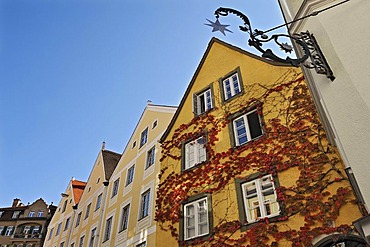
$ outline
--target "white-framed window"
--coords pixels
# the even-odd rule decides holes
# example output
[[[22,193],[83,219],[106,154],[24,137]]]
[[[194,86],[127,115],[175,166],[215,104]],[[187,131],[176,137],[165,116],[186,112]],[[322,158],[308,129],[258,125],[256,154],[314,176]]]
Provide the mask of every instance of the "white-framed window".
[[[70,218],[71,217],[67,218],[64,229],[65,232],[69,227],[70,223]]]
[[[14,226],[9,226],[6,228],[5,235],[6,236],[11,236],[13,232],[14,228]]]
[[[158,120],[155,120],[152,125],[152,129],[154,129],[158,124]]]
[[[0,219],[4,213],[4,211],[0,211]]]
[[[28,217],[35,217],[35,211],[30,211]]]
[[[119,186],[119,184],[120,178],[119,178],[115,180],[113,184],[112,194],[111,198],[112,198],[118,194]]]
[[[263,134],[260,117],[257,111],[257,109],[254,109],[243,115],[238,117],[233,120],[233,129],[236,147],[244,144],[262,135]]]
[[[41,230],[40,226],[34,226],[33,230],[32,231],[32,235],[40,234],[40,228]]]
[[[0,226],[0,235],[2,235],[4,228],[4,226]]]
[[[81,217],[82,215],[82,212],[79,212],[77,216],[75,228],[76,227],[80,224]]]
[[[79,247],[83,247],[84,243],[84,240],[85,236],[82,236],[81,238],[80,236]]]
[[[208,201],[206,197],[184,204],[184,222],[183,220],[184,228],[183,226],[184,232],[184,240],[187,240],[209,234],[210,223],[209,222]]]
[[[246,217],[247,222],[250,223],[254,222],[261,218],[272,217],[279,215],[280,209],[275,188],[275,186],[272,175],[268,174],[260,178],[249,181],[241,184],[243,199],[244,209]]]
[[[85,218],[83,219],[87,219],[89,216],[91,205],[91,204],[92,203],[88,204],[86,209]]]
[[[222,83],[224,96],[224,99],[227,100],[240,93],[241,91],[241,86],[239,78],[238,73],[235,73],[230,76],[224,79],[223,79]]]
[[[56,236],[59,235],[59,234],[61,230],[62,222],[58,224],[56,232]]]
[[[76,246],[75,245],[75,243],[73,243],[69,246],[72,247]]]
[[[146,169],[148,168],[155,163],[155,146],[151,148],[147,153],[147,158],[145,168]]]
[[[198,115],[199,115],[213,108],[212,95],[212,93],[211,88],[209,88],[204,91],[193,95],[193,109],[195,114]]]
[[[141,194],[140,208],[139,213],[139,220],[149,215],[150,203],[150,189]]]
[[[25,226],[23,230],[23,234],[30,234],[31,226]]]
[[[50,232],[49,233],[48,240],[50,240],[51,239],[53,234],[54,228],[51,228]]]
[[[132,183],[134,178],[134,173],[135,165],[133,165],[128,169],[127,173],[126,182],[126,186]]]
[[[13,220],[15,218],[19,218],[19,216],[21,212],[22,211],[14,211],[12,216]]]
[[[112,226],[112,222],[113,216],[111,216],[111,217],[107,219],[105,228],[104,237],[104,241],[106,241],[110,239],[110,235]]]
[[[62,242],[61,244],[60,242],[60,247],[64,247],[64,242]]]
[[[94,245],[95,238],[96,234],[96,228],[94,228],[91,232],[90,240],[89,247],[93,247]]]
[[[147,247],[146,242],[141,242],[143,243],[139,243],[139,244],[135,246],[138,247],[146,247],[146,245]]]
[[[42,211],[38,211],[37,217],[43,217],[44,212]]]
[[[63,205],[62,212],[62,213],[65,212],[67,204],[67,200],[65,200]]]
[[[135,140],[132,144],[132,150],[135,146],[136,148],[136,142]]]
[[[140,149],[146,142],[147,144],[148,136],[148,128],[147,128],[141,133],[140,142]]]
[[[129,214],[130,208],[130,204],[129,204],[125,206],[124,206],[122,210],[119,229],[120,232],[126,230],[128,226]]]
[[[206,137],[202,136],[198,138],[189,142],[184,145],[184,156],[185,154],[184,163],[184,168],[185,170],[190,168],[206,160],[206,155],[205,138]]]
[[[99,209],[101,205],[102,199],[102,194],[103,193],[99,194],[97,198],[95,211]]]

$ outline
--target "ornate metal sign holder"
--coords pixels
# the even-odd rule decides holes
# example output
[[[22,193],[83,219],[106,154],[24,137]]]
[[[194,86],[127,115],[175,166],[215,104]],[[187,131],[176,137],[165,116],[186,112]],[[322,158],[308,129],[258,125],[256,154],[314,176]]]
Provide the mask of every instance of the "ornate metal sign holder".
[[[248,45],[255,48],[262,53],[262,57],[264,57],[279,62],[292,65],[297,67],[302,65],[310,69],[315,69],[318,74],[323,74],[333,81],[335,77],[318,45],[314,36],[307,31],[292,35],[284,34],[275,34],[270,37],[265,33],[267,33],[277,28],[275,28],[265,31],[257,30],[259,29],[252,30],[250,22],[247,16],[236,10],[229,8],[223,8],[221,7],[216,10],[214,14],[216,18],[216,22],[212,22],[208,20],[211,24],[205,24],[213,27],[213,31],[220,31],[225,35],[225,31],[232,32],[226,28],[229,25],[222,25],[218,20],[220,16],[227,16],[229,13],[238,16],[245,24],[238,27],[240,30],[249,34]],[[290,38],[293,43],[294,41],[301,50],[303,55],[296,58],[290,58],[288,55],[285,59],[278,56],[270,49],[264,49],[262,44],[273,41],[286,53],[292,53],[293,47],[289,44],[278,41],[280,37]]]

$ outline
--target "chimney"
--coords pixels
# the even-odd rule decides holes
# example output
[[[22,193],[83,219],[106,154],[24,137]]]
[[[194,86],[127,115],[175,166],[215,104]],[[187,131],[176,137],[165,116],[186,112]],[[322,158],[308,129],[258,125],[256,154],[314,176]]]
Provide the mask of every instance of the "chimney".
[[[104,140],[102,143],[102,148],[100,149],[105,150],[105,146],[106,144]]]
[[[153,102],[151,100],[147,100],[147,105],[149,105]]]
[[[20,203],[21,200],[17,198],[13,199],[13,202],[12,207],[17,207]]]

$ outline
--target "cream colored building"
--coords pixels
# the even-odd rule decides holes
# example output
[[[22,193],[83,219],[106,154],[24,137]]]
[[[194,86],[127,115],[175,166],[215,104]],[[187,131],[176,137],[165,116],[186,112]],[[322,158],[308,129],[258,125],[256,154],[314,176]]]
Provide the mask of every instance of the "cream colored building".
[[[135,246],[154,246],[155,240],[156,225],[154,221],[155,213],[155,202],[156,194],[155,190],[158,183],[160,148],[158,141],[167,127],[177,107],[153,105],[149,101],[122,155],[105,149],[104,142],[86,183],[75,180],[71,180],[60,202],[56,213],[49,226],[45,246],[52,247]]]
[[[111,151],[105,150],[105,146],[104,142],[102,148],[99,153],[88,179],[77,208],[75,211],[75,216],[72,222],[71,229],[72,227],[71,233],[66,246],[73,246],[77,247],[90,246],[99,246],[99,233],[101,230],[103,213],[104,215],[105,202],[107,195],[108,186],[110,182],[112,174],[117,165],[121,155]]]
[[[158,175],[160,168],[159,161],[160,163],[161,151],[158,141],[167,127],[173,116],[177,107],[155,105],[148,102],[127,145],[117,166],[111,177],[107,192],[105,210],[102,219],[100,234],[100,240],[97,246],[101,246],[105,247],[110,246],[130,246],[134,247],[139,246],[154,246],[155,242],[156,224],[154,220],[155,214],[155,210],[156,188],[158,184]]]
[[[86,182],[79,181],[72,178],[67,187],[64,193],[60,193],[62,197],[60,201],[57,209],[49,225],[46,238],[43,246],[67,246],[72,227],[71,227],[75,214],[75,210],[76,209],[84,189],[86,185]]]

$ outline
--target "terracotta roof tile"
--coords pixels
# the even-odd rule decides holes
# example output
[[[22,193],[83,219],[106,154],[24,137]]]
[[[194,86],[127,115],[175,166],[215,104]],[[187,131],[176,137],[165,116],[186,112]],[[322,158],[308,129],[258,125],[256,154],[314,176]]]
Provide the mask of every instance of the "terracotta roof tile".
[[[82,181],[74,180],[72,180],[72,185],[74,198],[75,204],[78,204],[79,202],[85,187],[87,183]]]

